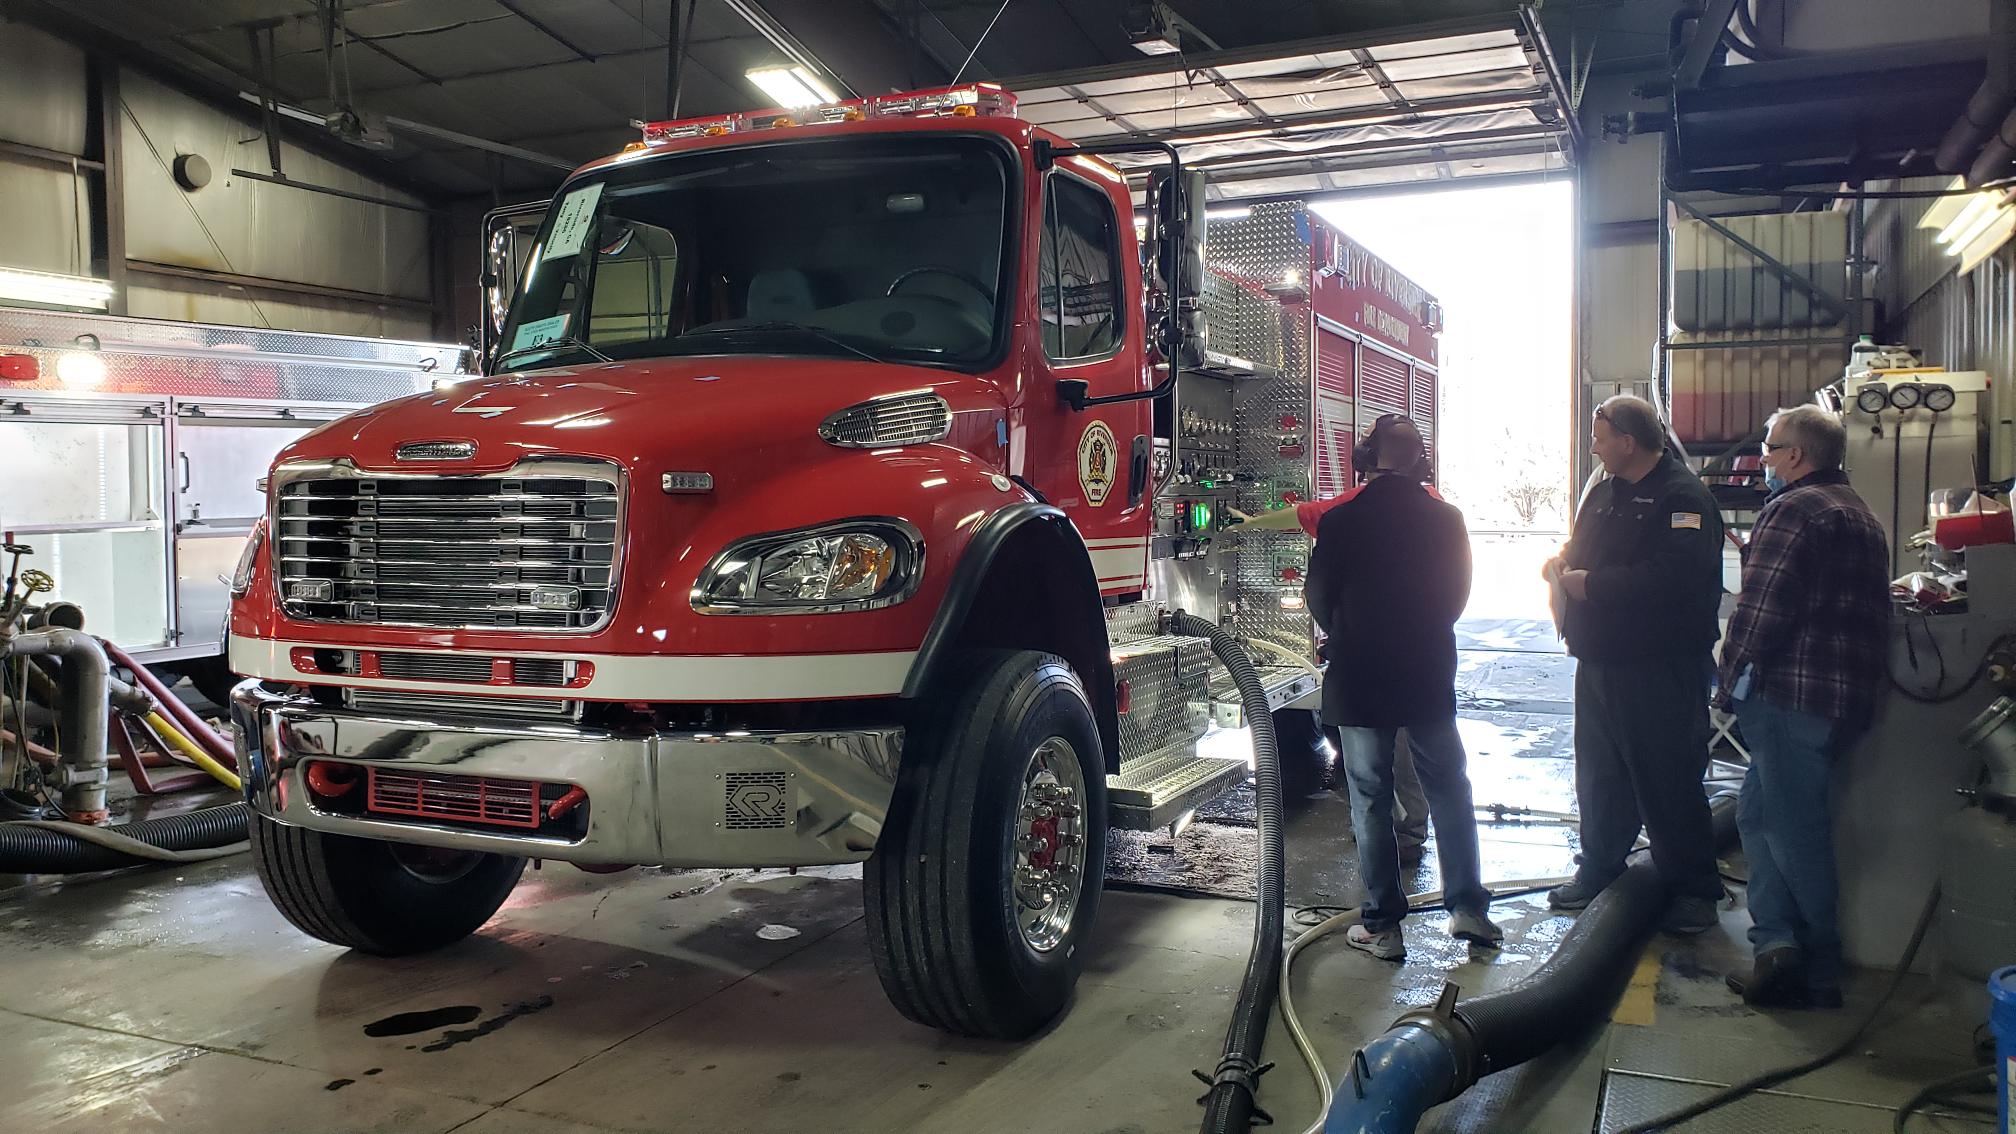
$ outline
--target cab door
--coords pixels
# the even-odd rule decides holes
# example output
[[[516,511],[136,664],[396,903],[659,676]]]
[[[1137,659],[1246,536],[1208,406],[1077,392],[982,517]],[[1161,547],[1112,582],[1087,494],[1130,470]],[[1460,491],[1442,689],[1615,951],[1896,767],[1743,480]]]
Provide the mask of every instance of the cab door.
[[[1105,166],[1068,158],[1043,175],[1037,262],[1037,332],[1028,351],[1031,372],[1038,376],[1028,410],[1030,476],[1038,488],[1073,520],[1086,542],[1102,595],[1138,594],[1145,587],[1149,534],[1152,405],[1140,400],[1074,411],[1054,393],[1059,380],[1084,380],[1091,398],[1141,391],[1147,383],[1139,259],[1124,180]]]

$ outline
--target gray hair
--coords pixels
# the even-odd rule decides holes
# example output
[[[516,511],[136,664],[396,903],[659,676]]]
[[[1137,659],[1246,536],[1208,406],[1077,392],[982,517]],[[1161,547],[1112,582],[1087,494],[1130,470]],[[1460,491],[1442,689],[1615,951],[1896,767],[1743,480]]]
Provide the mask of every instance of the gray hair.
[[[1782,423],[1786,443],[1802,449],[1809,463],[1823,471],[1839,470],[1844,462],[1847,436],[1845,427],[1839,417],[1815,405],[1808,404],[1781,410],[1771,416],[1766,422],[1767,438],[1770,429]]]
[[[1606,400],[1595,410],[1595,416],[1608,422],[1612,429],[1633,439],[1640,449],[1653,452],[1664,452],[1666,435],[1655,408],[1646,400],[1630,395],[1619,394]]]

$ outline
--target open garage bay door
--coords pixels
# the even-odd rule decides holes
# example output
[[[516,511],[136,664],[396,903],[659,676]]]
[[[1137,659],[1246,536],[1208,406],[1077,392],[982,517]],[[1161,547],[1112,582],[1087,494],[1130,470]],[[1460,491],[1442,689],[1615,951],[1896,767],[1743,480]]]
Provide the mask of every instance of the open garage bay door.
[[[1439,22],[1357,36],[1184,56],[1155,56],[1133,63],[1009,80],[1020,101],[1020,116],[1084,145],[1157,140],[1180,146],[1186,163],[1209,170],[1214,201],[1296,198],[1342,190],[1397,189],[1567,170],[1576,148],[1567,90],[1528,11],[1523,9],[1501,15]],[[1114,155],[1122,169],[1142,169],[1158,161],[1154,156]]]

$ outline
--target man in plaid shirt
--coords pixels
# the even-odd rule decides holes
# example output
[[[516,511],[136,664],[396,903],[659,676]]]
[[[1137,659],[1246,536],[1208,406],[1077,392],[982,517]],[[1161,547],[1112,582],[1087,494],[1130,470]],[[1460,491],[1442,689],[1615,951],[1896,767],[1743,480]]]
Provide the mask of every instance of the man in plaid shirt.
[[[1726,710],[1733,705],[1752,760],[1739,800],[1738,824],[1750,870],[1748,891],[1755,959],[1749,977],[1731,975],[1728,986],[1753,1005],[1837,1007],[1841,1004],[1837,888],[1828,799],[1833,759],[1867,724],[1886,675],[1889,598],[1887,545],[1880,524],[1841,471],[1847,436],[1840,419],[1811,404],[1772,416],[1762,456],[1772,494],[1760,512],[1745,554],[1742,592],[1723,644],[1716,703]]]

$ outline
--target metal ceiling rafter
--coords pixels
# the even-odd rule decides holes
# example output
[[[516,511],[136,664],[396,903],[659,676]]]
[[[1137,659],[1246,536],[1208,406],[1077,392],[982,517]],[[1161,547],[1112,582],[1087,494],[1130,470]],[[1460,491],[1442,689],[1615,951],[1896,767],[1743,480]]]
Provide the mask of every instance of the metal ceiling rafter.
[[[514,0],[493,0],[502,8],[549,39],[558,44],[576,56],[578,61],[594,63],[598,57],[580,47],[543,22],[528,13]]]
[[[1256,123],[1250,128],[1254,136],[1291,137],[1299,133],[1346,126],[1359,125],[1446,112],[1533,108],[1544,104],[1547,92],[1537,89],[1526,91],[1447,96],[1415,101],[1406,109],[1387,104],[1335,112],[1320,111],[1302,115],[1276,118],[1270,130]],[[1224,123],[1160,133],[1158,137],[1173,144],[1206,141],[1247,129],[1234,124]],[[1119,138],[1088,138],[1084,144],[1097,144]],[[1093,100],[1087,99],[1086,104],[1096,107]]]
[[[1459,183],[1537,162],[1548,171],[1569,168],[1578,147],[1565,88],[1528,11],[1521,10],[1330,38],[1151,59],[1011,80],[1026,119],[1084,146],[1150,141],[1193,146],[1185,164],[1216,170],[1223,200],[1243,200],[1242,184],[1276,189],[1282,178],[1307,183],[1310,193],[1370,182],[1363,176],[1324,177],[1329,162],[1363,175],[1382,163],[1395,187],[1428,183]],[[1196,96],[1177,107],[1166,128],[1148,128],[1158,89],[1189,79]],[[1509,150],[1518,150],[1519,162],[1503,160]]]
[[[1329,158],[1379,153],[1386,154],[1414,151],[1446,151],[1447,147],[1472,143],[1500,141],[1528,141],[1540,144],[1546,141],[1544,133],[1559,133],[1558,129],[1541,133],[1525,128],[1501,128],[1470,131],[1429,138],[1381,139],[1347,143],[1328,148],[1299,153],[1243,156],[1185,162],[1185,168],[1230,170],[1264,168],[1270,165],[1313,162]]]

